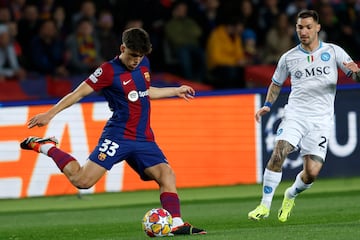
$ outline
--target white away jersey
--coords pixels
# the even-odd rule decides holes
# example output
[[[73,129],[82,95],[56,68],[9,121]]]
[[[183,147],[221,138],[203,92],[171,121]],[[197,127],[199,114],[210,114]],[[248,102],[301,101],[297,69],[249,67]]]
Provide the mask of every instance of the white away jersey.
[[[286,116],[304,117],[309,119],[318,120],[331,119],[334,113],[334,103],[336,91],[336,86],[338,78],[338,67],[348,76],[351,74],[351,71],[345,68],[342,63],[353,61],[347,53],[340,47],[331,43],[320,42],[319,48],[312,52],[308,52],[299,45],[282,55],[272,78],[274,84],[281,86],[290,75],[291,87],[291,92],[289,96],[288,103],[285,109]]]

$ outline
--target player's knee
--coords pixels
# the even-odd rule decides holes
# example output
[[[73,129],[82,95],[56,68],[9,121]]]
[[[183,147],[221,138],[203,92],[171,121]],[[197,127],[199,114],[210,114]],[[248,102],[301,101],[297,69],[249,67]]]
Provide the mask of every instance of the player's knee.
[[[175,173],[171,168],[169,168],[164,171],[162,173],[160,178],[161,178],[166,181],[175,181],[176,178]]]
[[[94,184],[87,182],[78,182],[76,185],[77,188],[80,189],[87,189],[91,188]]]
[[[168,169],[162,172],[158,180],[159,185],[162,186],[166,186],[171,187],[176,185],[176,176],[174,172],[171,168]]]
[[[323,164],[323,160],[321,157],[313,155],[308,155],[304,156],[305,165],[304,166],[303,177],[303,181],[307,184],[309,184],[315,181],[319,174]]]
[[[268,166],[267,164],[268,169],[275,171],[281,171],[283,163],[288,155],[294,148],[291,144],[286,141],[282,140],[279,140],[276,144],[269,162],[268,161]]]
[[[87,189],[91,188],[94,184],[90,179],[80,178],[73,178],[75,179],[71,179],[72,184],[77,188],[80,189]]]

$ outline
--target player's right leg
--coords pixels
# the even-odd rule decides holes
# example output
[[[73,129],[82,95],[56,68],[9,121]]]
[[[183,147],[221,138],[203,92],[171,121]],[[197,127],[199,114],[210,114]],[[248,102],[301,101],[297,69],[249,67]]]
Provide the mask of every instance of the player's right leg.
[[[51,137],[43,138],[31,136],[31,137],[26,138],[20,143],[20,147],[23,149],[29,150],[33,150],[37,152],[42,153],[52,158],[58,167],[62,172],[66,165],[70,163],[72,161],[77,161],[71,155],[65,152],[64,152],[56,147],[58,145],[58,141],[55,137]]]
[[[281,181],[282,175],[282,166],[284,161],[286,157],[294,148],[290,143],[284,140],[277,141],[273,152],[270,159],[264,172],[263,179],[262,197],[261,202],[256,208],[248,213],[248,219],[255,220],[260,220],[265,218],[269,216],[271,206],[274,194],[276,189]]]
[[[92,186],[103,176],[106,171],[105,168],[91,161],[87,161],[84,166],[81,167],[77,160],[69,154],[56,147],[59,141],[54,137],[43,138],[37,137],[32,137],[25,138],[20,144],[20,148],[27,150],[33,150],[37,152],[42,153],[52,158],[58,167],[75,187],[82,189],[90,188]]]
[[[39,137],[31,136],[26,138],[20,143],[20,147],[23,149],[28,150],[33,150],[37,152],[40,152],[40,147],[45,144],[50,144],[54,146],[57,146],[58,144],[58,140],[54,137],[41,138]]]
[[[103,167],[92,161],[88,159],[84,165],[82,166],[81,167],[77,161],[72,161],[64,167],[63,172],[74,186],[80,189],[87,189],[91,187],[105,174],[107,170]]]
[[[260,220],[268,217],[269,215],[273,197],[276,189],[280,182],[282,177],[282,172],[277,172],[270,170],[267,167],[264,172],[263,179],[262,197],[261,202],[256,208],[248,213],[248,219],[255,220],[259,221]]]
[[[270,209],[263,204],[260,204],[253,210],[248,213],[248,219],[259,221],[260,220],[268,217],[270,212]]]

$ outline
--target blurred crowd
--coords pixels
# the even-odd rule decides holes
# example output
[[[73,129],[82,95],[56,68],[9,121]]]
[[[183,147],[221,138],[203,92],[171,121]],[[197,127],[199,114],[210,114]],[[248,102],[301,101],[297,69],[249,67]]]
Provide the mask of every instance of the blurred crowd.
[[[360,60],[360,3],[356,0],[294,0],[290,1],[280,0],[104,0],[95,1],[45,0],[0,0],[0,81],[24,80],[30,75],[38,74],[56,77],[65,77],[78,74],[89,74],[104,61],[112,59],[119,54],[119,47],[123,30],[130,27],[142,27],[149,32],[153,46],[153,52],[149,55],[152,65],[152,72],[170,72],[192,81],[211,85],[215,88],[245,88],[244,70],[248,65],[265,64],[276,64],[281,54],[298,44],[295,29],[296,14],[303,8],[315,9],[319,12],[322,29],[320,33],[321,40],[337,43],[350,53],[354,60]]]

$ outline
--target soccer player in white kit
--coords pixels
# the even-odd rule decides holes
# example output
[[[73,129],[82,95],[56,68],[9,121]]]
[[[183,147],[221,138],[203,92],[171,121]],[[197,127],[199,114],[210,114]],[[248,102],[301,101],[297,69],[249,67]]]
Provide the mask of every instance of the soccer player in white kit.
[[[335,93],[339,67],[348,77],[360,82],[360,69],[347,53],[340,47],[334,44],[326,43],[319,40],[318,35],[320,28],[318,13],[312,10],[303,10],[297,15],[296,31],[300,44],[283,54],[279,60],[266,96],[266,100],[263,107],[258,110],[255,116],[256,121],[260,122],[260,118],[271,110],[272,105],[279,95],[282,85],[289,75],[291,82],[291,90],[282,121],[278,127],[275,147],[264,171],[261,203],[252,211],[248,212],[248,218],[254,220],[260,220],[269,216],[272,201],[274,193],[282,178],[282,166],[288,154],[299,148],[303,161],[303,169],[297,175],[293,185],[286,189],[281,207],[278,212],[278,219],[282,222],[287,221],[294,206],[294,201],[297,195],[312,186],[324,163],[327,151],[329,137],[333,122]]]

